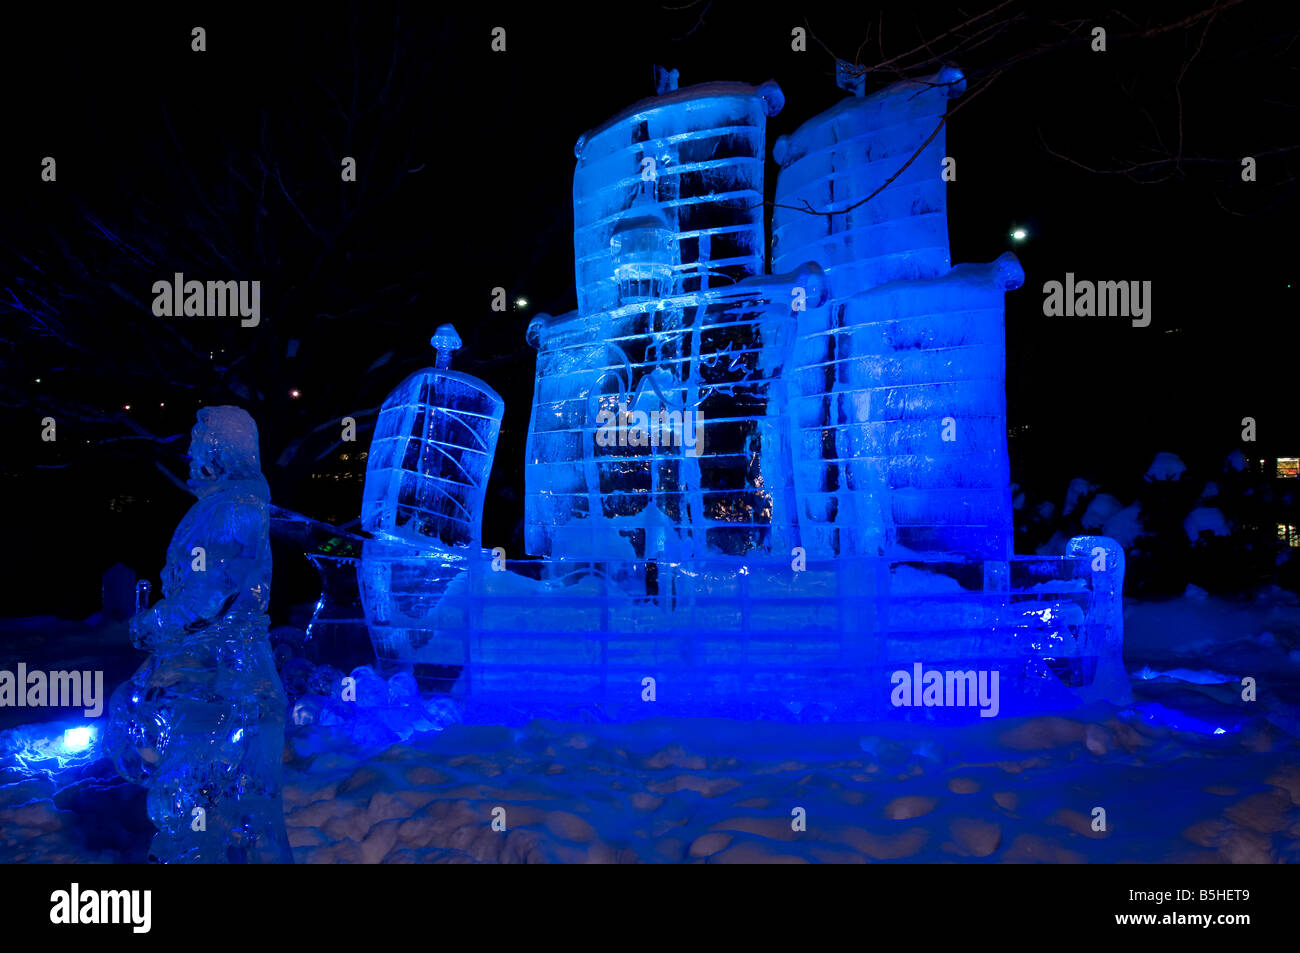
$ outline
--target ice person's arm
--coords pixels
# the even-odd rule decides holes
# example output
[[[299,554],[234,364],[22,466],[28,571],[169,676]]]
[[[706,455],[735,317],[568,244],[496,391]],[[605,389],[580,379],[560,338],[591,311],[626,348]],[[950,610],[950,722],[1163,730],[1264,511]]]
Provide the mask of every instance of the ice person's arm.
[[[224,502],[216,504],[185,542],[184,565],[172,569],[179,583],[165,598],[135,618],[131,625],[132,642],[139,648],[148,650],[162,644],[180,640],[207,627],[226,613],[243,592],[265,585],[265,574],[260,562],[266,527],[257,506]],[[193,547],[203,547],[202,562],[196,567]]]

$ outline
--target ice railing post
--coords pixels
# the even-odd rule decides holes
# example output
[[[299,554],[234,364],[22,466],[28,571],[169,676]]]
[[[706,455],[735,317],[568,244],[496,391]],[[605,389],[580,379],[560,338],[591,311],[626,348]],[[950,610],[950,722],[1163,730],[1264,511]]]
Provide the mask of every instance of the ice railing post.
[[[1101,632],[1101,644],[1098,648],[1098,669],[1093,688],[1098,696],[1117,704],[1126,704],[1132,698],[1123,662],[1123,587],[1126,555],[1117,540],[1103,536],[1080,536],[1069,539],[1066,549],[1066,558],[1081,558],[1087,560],[1091,573],[1093,596],[1093,617],[1088,619],[1089,627]]]

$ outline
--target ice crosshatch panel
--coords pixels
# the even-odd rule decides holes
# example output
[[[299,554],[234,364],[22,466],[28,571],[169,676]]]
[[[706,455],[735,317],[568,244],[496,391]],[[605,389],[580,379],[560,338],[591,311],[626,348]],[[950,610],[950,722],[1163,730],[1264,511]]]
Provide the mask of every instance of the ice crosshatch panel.
[[[14,10],[6,21],[10,148],[0,150],[0,477],[11,505],[0,644],[0,862],[30,864],[850,863],[1115,865],[1111,893],[1042,877],[867,885],[890,912],[950,913],[975,897],[1027,924],[1237,926],[1250,892],[1168,866],[1300,860],[1300,422],[1286,369],[1294,298],[1296,12],[1245,0],[1120,9],[1027,2],[755,5],[683,0],[616,6],[351,4],[333,10]],[[172,935],[180,903],[146,874],[141,891],[58,873],[4,922]],[[405,926],[399,893],[373,904],[341,880],[300,905],[301,877],[186,894],[184,919],[237,927],[263,903],[305,939],[321,908]]]

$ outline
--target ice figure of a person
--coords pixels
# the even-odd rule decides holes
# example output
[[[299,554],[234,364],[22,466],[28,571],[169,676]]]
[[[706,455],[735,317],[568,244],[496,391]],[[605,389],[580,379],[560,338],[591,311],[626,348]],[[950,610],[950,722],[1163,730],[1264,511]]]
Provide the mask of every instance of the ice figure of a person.
[[[151,653],[138,671],[113,694],[104,747],[121,775],[148,788],[147,811],[158,832],[151,846],[151,861],[191,863],[292,862],[284,826],[281,787],[286,701],[268,642],[271,554],[269,540],[269,488],[260,470],[256,424],[245,411],[228,405],[201,409],[191,438],[189,486],[198,499],[179,523],[170,543],[162,579],[163,600],[131,619],[132,644]]]

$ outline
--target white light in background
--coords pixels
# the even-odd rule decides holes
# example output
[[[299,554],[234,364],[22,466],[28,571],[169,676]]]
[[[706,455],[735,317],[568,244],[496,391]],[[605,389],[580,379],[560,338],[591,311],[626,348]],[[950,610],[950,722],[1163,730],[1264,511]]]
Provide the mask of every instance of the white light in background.
[[[70,752],[76,752],[84,750],[93,743],[93,729],[89,726],[70,728],[65,731],[63,740],[64,748]]]

